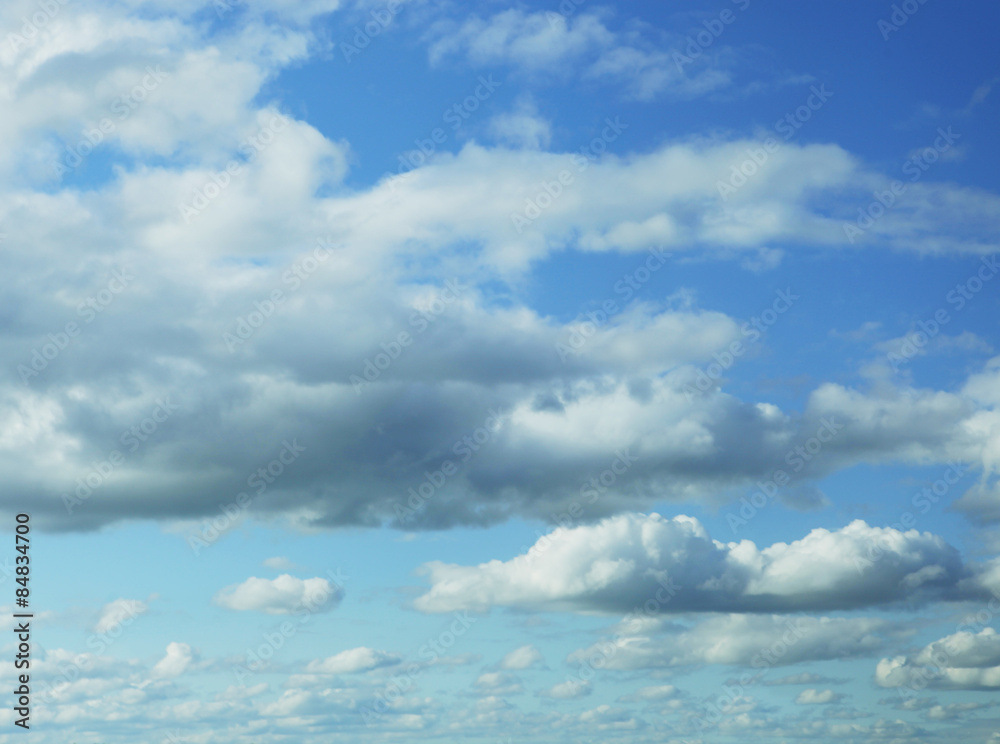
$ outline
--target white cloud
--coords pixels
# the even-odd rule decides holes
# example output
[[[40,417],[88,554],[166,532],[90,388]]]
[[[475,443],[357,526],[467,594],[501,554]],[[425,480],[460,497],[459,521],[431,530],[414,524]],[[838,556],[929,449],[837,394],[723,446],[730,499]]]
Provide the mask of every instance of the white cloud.
[[[285,615],[300,612],[308,608],[315,608],[315,611],[328,611],[333,609],[339,604],[343,593],[340,587],[323,578],[300,579],[287,574],[283,574],[274,579],[252,577],[241,583],[224,588],[215,595],[213,602],[228,609],[239,611],[253,611],[276,615]]]
[[[492,696],[504,696],[520,694],[523,690],[520,680],[514,675],[503,672],[487,672],[480,675],[476,680],[474,684],[475,688],[482,694],[486,694]]]
[[[834,680],[818,674],[807,672],[803,672],[798,674],[784,676],[780,678],[763,681],[762,684],[766,686],[816,684],[843,682],[845,680]]]
[[[11,114],[0,122],[5,268],[20,279],[8,300],[21,309],[0,341],[10,365],[0,383],[0,473],[16,492],[41,504],[38,519],[61,528],[85,530],[123,519],[201,519],[215,514],[218,493],[267,462],[267,446],[245,434],[267,425],[276,437],[307,437],[317,451],[344,452],[343,443],[374,422],[387,436],[356,454],[283,476],[251,510],[254,516],[306,525],[377,524],[394,518],[394,503],[421,474],[429,442],[443,442],[434,454],[444,460],[455,429],[475,429],[494,405],[511,412],[504,431],[408,527],[495,523],[516,515],[544,519],[580,500],[580,480],[608,453],[629,445],[641,460],[586,514],[586,519],[649,507],[653,500],[719,502],[768,474],[818,415],[845,415],[851,429],[830,446],[815,476],[860,462],[934,462],[958,456],[994,469],[998,460],[993,366],[957,393],[905,388],[864,392],[827,384],[815,390],[802,417],[713,392],[691,403],[683,391],[714,353],[743,337],[740,320],[700,308],[628,301],[610,276],[606,295],[618,302],[612,317],[592,330],[586,317],[562,323],[531,308],[517,287],[533,264],[571,248],[635,253],[637,269],[647,262],[646,248],[730,257],[844,244],[843,224],[880,179],[841,146],[784,144],[737,194],[720,203],[717,184],[759,141],[713,137],[636,150],[624,129],[614,151],[580,166],[573,153],[467,145],[458,154],[441,153],[407,175],[364,188],[345,183],[351,147],[293,118],[190,223],[177,210],[214,178],[280,111],[260,93],[280,69],[307,58],[317,46],[307,23],[337,3],[240,5],[225,33],[209,34],[198,2],[62,6],[59,29],[6,58],[0,76]],[[621,70],[660,51],[609,28],[593,13],[566,19],[516,10],[438,30],[438,59],[514,60],[537,70],[554,60],[596,61],[617,48],[641,51],[605,57],[605,64]],[[986,252],[999,211],[994,194],[923,181],[869,234],[870,243],[924,251]],[[91,468],[103,445],[146,416],[157,397],[183,390],[191,399],[100,492],[103,509],[80,508],[68,516],[58,497]],[[99,145],[122,166],[83,190],[52,180],[51,161],[158,65],[168,75]],[[87,340],[55,360],[27,389],[15,370],[92,295],[124,264],[137,278],[87,331]],[[399,331],[415,332],[410,320],[454,276],[471,286],[360,398],[348,382]],[[249,341],[230,351],[221,336],[283,282],[283,272],[302,262],[321,235],[339,247]],[[549,208],[519,234],[510,218],[564,169],[575,179]],[[1000,519],[1000,497],[988,479],[959,504],[975,519]],[[498,278],[510,281],[511,303],[499,306],[482,287]],[[547,131],[537,127],[518,134],[521,145],[546,145]],[[561,359],[556,346],[589,334],[578,352]],[[16,23],[31,2],[5,4],[2,17]],[[427,405],[416,410],[402,391],[416,391]]]
[[[310,662],[305,670],[309,673],[318,674],[350,674],[369,671],[380,668],[399,664],[401,657],[395,654],[360,646],[359,648],[346,650],[327,658]]]
[[[623,83],[630,97],[642,101],[649,101],[665,90],[679,97],[688,98],[706,94],[715,90],[725,88],[733,83],[729,70],[719,68],[701,69],[695,68],[694,74],[690,76],[664,52],[644,49],[624,45],[605,50],[586,73],[591,78],[604,78]]]
[[[592,691],[592,686],[590,682],[573,679],[569,679],[537,693],[541,697],[564,700],[578,699],[590,695]]]
[[[93,628],[95,633],[105,633],[119,626],[130,624],[134,618],[148,611],[149,607],[146,603],[140,600],[124,599],[118,599],[104,606],[101,610],[100,615]]]
[[[295,569],[296,565],[286,557],[282,556],[268,558],[262,562],[264,566],[279,571],[290,571]]]
[[[966,572],[957,551],[940,538],[927,533],[871,527],[859,519],[839,530],[816,529],[800,540],[760,548],[750,541],[723,543],[711,539],[701,523],[685,515],[672,518],[632,513],[609,518],[597,524],[558,529],[541,539],[527,552],[505,562],[496,560],[473,567],[431,562],[422,567],[432,586],[415,602],[416,608],[424,612],[483,611],[497,605],[543,610],[627,612],[654,597],[657,612],[668,613],[704,610],[748,612],[845,609],[942,596],[954,591]]]
[[[457,54],[465,55],[474,65],[516,64],[532,72],[565,75],[571,62],[589,51],[612,43],[614,36],[597,17],[591,14],[583,14],[568,21],[561,17],[540,12],[528,13],[515,9],[501,12],[486,20],[474,16],[459,25],[441,25],[440,37],[430,46],[430,60],[437,65],[448,57]]]
[[[970,712],[987,708],[994,706],[996,703],[970,703],[953,703],[945,705],[934,705],[928,708],[925,713],[925,717],[929,720],[935,721],[950,720],[958,720],[964,718]]]
[[[583,712],[578,717],[579,722],[592,731],[613,732],[632,732],[645,727],[645,722],[636,718],[632,712],[625,708],[609,706],[605,704]]]
[[[612,638],[573,652],[567,659],[573,664],[594,664],[596,658],[603,668],[622,670],[650,669],[712,664],[747,667],[759,670],[809,661],[863,657],[883,649],[893,632],[890,624],[883,620],[866,618],[835,618],[827,617],[729,614],[712,616],[692,626],[666,623],[662,620],[642,622],[625,621]]]
[[[664,685],[652,685],[641,687],[633,693],[619,698],[619,702],[658,702],[675,698],[679,696],[680,692],[674,685],[666,684]]]
[[[489,131],[496,139],[516,148],[534,150],[547,149],[552,140],[551,123],[540,116],[536,104],[529,98],[521,98],[512,111],[494,116],[489,122]]]
[[[191,646],[185,643],[171,642],[166,648],[166,654],[153,668],[152,673],[153,677],[170,678],[177,677],[185,672],[192,663],[194,656]]]
[[[1000,635],[992,628],[987,627],[978,632],[960,631],[929,644],[912,656],[899,656],[881,659],[876,666],[875,682],[884,687],[909,687],[916,690],[927,688],[938,689],[985,690],[1000,688]]]
[[[529,644],[520,647],[510,652],[504,656],[500,663],[500,668],[507,670],[520,670],[527,669],[543,661],[540,651],[533,645]]]
[[[438,65],[459,56],[476,66],[509,66],[536,81],[571,78],[580,72],[585,79],[600,80],[616,85],[630,98],[646,101],[664,92],[681,97],[691,97],[729,86],[732,81],[728,68],[733,60],[715,49],[708,50],[687,70],[673,59],[666,49],[658,47],[637,33],[612,31],[597,13],[584,12],[569,18],[553,12],[526,13],[520,10],[506,10],[486,19],[475,16],[459,24],[444,22],[438,24],[429,52],[432,64]],[[672,35],[673,45],[681,45],[683,36]]]
[[[832,690],[828,689],[822,691],[812,688],[801,691],[795,700],[795,703],[801,705],[827,704],[840,702],[845,696],[841,694],[836,693]]]

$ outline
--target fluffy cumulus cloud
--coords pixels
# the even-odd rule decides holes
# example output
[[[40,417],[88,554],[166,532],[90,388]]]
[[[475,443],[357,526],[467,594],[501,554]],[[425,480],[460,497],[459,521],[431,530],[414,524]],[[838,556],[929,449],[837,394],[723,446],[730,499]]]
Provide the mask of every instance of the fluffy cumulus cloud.
[[[460,609],[482,611],[498,606],[551,610],[625,612],[653,603],[655,612],[672,613],[693,611],[776,612],[849,609],[908,601],[918,601],[958,595],[961,581],[972,578],[956,550],[941,539],[928,533],[871,527],[859,519],[839,530],[815,529],[800,540],[761,548],[748,540],[724,543],[712,539],[698,520],[683,516],[668,519],[656,514],[631,513],[609,518],[597,524],[558,529],[540,539],[529,551],[506,562],[495,560],[474,567],[432,562],[423,567],[431,586],[414,604],[424,612],[447,612]]]
[[[234,611],[252,611],[275,615],[297,614],[308,611],[330,611],[338,605],[343,595],[342,589],[325,578],[299,579],[286,573],[272,580],[252,577],[241,583],[224,588],[215,595],[214,602],[220,606]]]
[[[900,656],[885,658],[878,662],[875,674],[875,682],[883,687],[905,688],[912,692],[925,689],[990,690],[1000,688],[1000,635],[990,626],[975,632],[971,630],[961,630],[929,644],[910,656]]]
[[[152,677],[169,678],[176,677],[184,673],[189,667],[194,659],[193,649],[186,643],[173,642],[167,646],[165,656],[152,668]]]

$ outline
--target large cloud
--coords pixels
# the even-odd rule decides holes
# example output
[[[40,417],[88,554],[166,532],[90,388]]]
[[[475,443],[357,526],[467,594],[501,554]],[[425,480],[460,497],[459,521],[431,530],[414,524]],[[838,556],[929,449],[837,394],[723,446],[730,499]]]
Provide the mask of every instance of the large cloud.
[[[519,514],[557,521],[564,512],[586,521],[625,510],[646,508],[657,499],[727,501],[735,490],[773,479],[778,469],[802,482],[860,462],[981,462],[984,476],[992,472],[996,411],[966,394],[914,389],[868,393],[827,383],[813,393],[803,414],[792,416],[769,404],[749,404],[719,392],[690,396],[697,379],[686,365],[663,377],[595,374],[620,352],[603,348],[599,336],[591,353],[563,369],[553,345],[563,336],[529,312],[517,313],[518,336],[500,314],[471,309],[464,318],[441,316],[370,386],[356,391],[350,381],[381,348],[345,352],[331,323],[317,332],[320,343],[278,316],[253,339],[264,351],[237,358],[222,349],[201,360],[158,356],[149,339],[148,357],[121,348],[114,326],[135,317],[123,298],[78,347],[65,350],[30,388],[0,386],[1,415],[10,431],[22,431],[0,455],[0,467],[16,492],[35,497],[38,520],[65,529],[85,529],[127,517],[178,518],[215,515],[241,491],[251,495],[248,511],[326,525],[406,520],[406,527],[441,527],[459,523],[488,524]],[[670,342],[632,347],[637,364],[675,365],[707,353],[717,339],[730,338],[734,325],[724,317],[666,310],[654,323],[675,326]],[[283,441],[296,441],[306,451],[266,484],[253,474],[281,454]],[[93,470],[117,448],[124,460],[105,477]],[[167,420],[154,424],[163,400],[176,407]],[[403,308],[387,327],[408,328]],[[142,443],[127,433],[136,426],[148,427]],[[609,328],[623,338],[643,326]],[[283,357],[293,367],[279,374],[272,367]],[[576,382],[559,378],[575,366]],[[805,445],[820,456],[795,455]],[[30,360],[30,348],[11,355]],[[436,473],[450,461],[451,476]],[[358,323],[343,333],[357,337]],[[374,338],[395,339],[396,330]]]
[[[427,612],[480,611],[499,606],[546,610],[593,611],[623,613],[653,602],[657,612],[672,613],[692,611],[773,612],[844,609],[947,597],[958,593],[958,584],[969,574],[956,550],[939,537],[926,533],[871,527],[859,519],[836,531],[816,529],[800,540],[761,548],[748,540],[724,543],[712,539],[697,519],[681,516],[667,520],[657,514],[622,514],[593,525],[557,529],[537,542],[528,552],[505,562],[494,560],[474,567],[432,562],[422,567],[432,586],[414,602],[417,609]]]
[[[469,142],[458,153],[441,153],[410,173],[365,187],[345,184],[351,146],[290,115],[260,93],[277,72],[308,57],[317,48],[309,22],[338,4],[318,1],[287,8],[279,3],[239,7],[213,35],[201,21],[200,2],[59,6],[60,34],[44,34],[8,54],[0,71],[10,114],[1,124],[3,269],[20,280],[4,288],[0,353],[11,362],[0,371],[0,474],[8,485],[0,505],[32,499],[39,526],[87,530],[125,519],[198,519],[215,516],[243,490],[255,495],[248,513],[321,526],[394,522],[410,497],[492,414],[502,410],[503,428],[409,516],[408,528],[492,523],[514,516],[548,519],[586,498],[585,483],[620,462],[618,451],[638,458],[580,518],[588,520],[665,500],[707,500],[715,505],[770,474],[829,417],[848,425],[802,475],[815,477],[861,461],[934,462],[957,456],[991,468],[996,461],[995,400],[987,396],[993,368],[956,393],[903,389],[865,392],[827,384],[814,391],[802,416],[710,391],[692,401],[685,392],[717,352],[746,339],[741,320],[675,297],[637,304],[613,276],[593,311],[614,302],[610,320],[556,319],[531,308],[520,283],[535,263],[565,248],[635,254],[635,273],[659,262],[645,248],[726,256],[773,247],[842,245],[844,218],[880,179],[837,145],[782,145],[754,178],[723,204],[716,185],[757,141],[720,138],[680,141],[633,153],[621,125],[600,125],[620,155],[520,150]],[[995,195],[926,182],[867,235],[872,244],[984,253],[998,213]],[[504,59],[551,36],[599,52],[622,48],[622,37],[605,42],[595,15],[555,21],[518,11],[483,23],[459,24],[441,57],[481,48],[484,28],[510,27],[496,48]],[[144,79],[150,88],[104,138],[83,166],[57,178],[52,166]],[[277,454],[284,439],[301,441],[308,452],[259,494],[248,481]],[[521,233],[511,218],[566,169],[574,179]],[[988,480],[962,504],[975,517],[995,518],[997,497]],[[35,6],[21,1],[4,7],[8,20]],[[168,398],[177,406],[165,421],[153,421]],[[312,254],[318,239],[333,247],[321,262]],[[455,278],[463,289],[455,299],[445,284]],[[572,338],[586,343],[559,358]],[[368,372],[372,385],[351,384]],[[251,337],[229,342],[242,327]],[[396,348],[403,331],[413,343]],[[93,175],[99,162],[117,165]],[[85,503],[63,503],[80,492]]]

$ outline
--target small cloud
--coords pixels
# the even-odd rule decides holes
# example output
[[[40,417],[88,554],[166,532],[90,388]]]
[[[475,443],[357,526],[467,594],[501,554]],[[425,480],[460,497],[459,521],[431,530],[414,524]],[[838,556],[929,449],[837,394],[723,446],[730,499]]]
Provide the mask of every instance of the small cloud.
[[[990,94],[993,88],[1000,80],[1000,78],[994,78],[979,85],[973,92],[967,105],[962,113],[969,114],[978,106],[983,103]]]
[[[812,673],[803,672],[799,674],[787,676],[772,680],[762,682],[763,686],[801,685],[806,684],[818,685],[819,684],[841,684],[846,680],[835,679]]]
[[[754,273],[763,273],[777,268],[780,264],[784,256],[783,250],[763,247],[758,249],[755,256],[749,256],[741,260],[741,266],[745,269]]]
[[[117,599],[102,608],[98,619],[93,628],[94,632],[102,634],[122,625],[129,624],[136,617],[148,611],[148,605],[141,600]]]
[[[836,693],[832,690],[828,689],[820,691],[814,688],[810,688],[801,692],[795,700],[796,704],[802,705],[825,704],[837,703],[846,696],[842,694]]]
[[[569,699],[578,699],[590,695],[592,691],[592,687],[589,682],[580,680],[566,680],[538,693],[539,697],[568,700]]]
[[[288,572],[287,571],[295,570],[298,567],[286,557],[279,556],[266,559],[263,563],[264,566],[275,570]]]
[[[231,685],[216,696],[216,700],[231,700],[240,701],[266,693],[269,689],[269,685],[263,682],[249,687],[241,685]]]
[[[800,485],[780,492],[779,499],[783,505],[800,512],[806,512],[819,510],[828,507],[831,503],[823,491],[813,485]]]
[[[152,676],[162,678],[171,678],[176,677],[184,673],[193,661],[194,655],[191,647],[187,643],[171,642],[166,648],[166,655],[153,667]]]
[[[935,704],[927,709],[924,715],[929,720],[941,721],[950,720],[956,720],[964,717],[967,713],[996,706],[996,703],[973,703],[969,703]]]
[[[480,675],[477,679],[474,686],[481,692],[497,696],[519,694],[524,691],[519,679],[513,675],[501,672],[489,672]]]
[[[227,587],[219,591],[212,600],[218,605],[236,611],[255,611],[275,615],[285,615],[300,611],[304,608],[311,608],[315,611],[328,611],[334,609],[341,601],[343,594],[342,588],[323,578],[300,579],[287,574],[283,574],[274,580],[252,577],[240,584]]]
[[[551,142],[551,124],[539,115],[537,107],[530,97],[522,96],[517,102],[513,111],[497,115],[490,121],[489,128],[490,132],[497,140],[521,149],[541,150],[547,148]]]
[[[542,655],[535,646],[529,644],[516,649],[510,652],[504,656],[500,663],[500,668],[507,670],[520,670],[527,669],[542,661]]]
[[[349,674],[369,671],[384,667],[398,665],[402,659],[399,655],[364,647],[360,647],[341,652],[325,659],[310,662],[306,669],[307,673],[322,674]]]
[[[650,702],[667,700],[675,697],[679,694],[677,688],[673,685],[665,684],[667,685],[659,685],[643,687],[631,694],[619,697],[617,702]]]
[[[884,341],[875,345],[876,350],[894,357],[898,365],[919,356],[938,354],[948,355],[955,354],[991,354],[994,348],[984,339],[968,330],[954,336],[936,332],[937,323],[926,326],[930,328],[930,333],[919,327],[915,327],[906,335]]]
[[[882,327],[882,323],[878,321],[867,321],[858,328],[850,331],[839,331],[834,329],[829,332],[830,337],[854,342],[867,343],[873,340],[879,333]]]
[[[449,667],[470,665],[481,662],[483,658],[481,654],[470,653],[447,656],[440,656],[428,663],[427,666],[444,666]]]

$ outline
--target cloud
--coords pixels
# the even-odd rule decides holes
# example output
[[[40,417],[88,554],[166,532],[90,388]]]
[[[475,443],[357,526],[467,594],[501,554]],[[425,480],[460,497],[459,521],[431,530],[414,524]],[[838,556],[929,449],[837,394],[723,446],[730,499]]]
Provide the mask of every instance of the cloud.
[[[960,631],[927,645],[912,656],[899,656],[881,659],[876,666],[875,682],[881,686],[893,688],[908,687],[917,690],[926,688],[951,690],[988,690],[1000,688],[1000,635],[992,628],[987,627],[976,633]]]
[[[530,668],[543,661],[540,651],[533,645],[529,644],[518,648],[510,652],[504,656],[500,663],[500,668],[506,670],[521,670]]]
[[[440,22],[432,34],[429,54],[432,65],[440,65],[459,57],[475,66],[507,66],[536,83],[580,77],[586,80],[597,80],[617,86],[630,99],[648,101],[661,94],[689,98],[729,86],[732,82],[730,71],[734,56],[719,48],[703,51],[688,69],[674,59],[668,51],[635,32],[616,32],[607,27],[600,14],[586,12],[570,17],[551,12],[526,13],[520,10],[507,10],[484,19],[475,15],[461,22]],[[681,34],[670,34],[670,41],[675,48],[684,43]]]
[[[565,72],[567,65],[589,51],[612,43],[614,36],[597,17],[591,14],[583,14],[569,21],[540,12],[532,13],[511,9],[499,13],[488,19],[472,17],[459,24],[444,24],[439,27],[439,38],[431,44],[429,53],[432,64],[439,64],[450,56],[461,54],[477,66],[511,63],[535,73],[552,70]]]
[[[973,703],[955,703],[943,705],[934,705],[927,709],[924,714],[927,719],[932,721],[953,720],[958,720],[963,718],[970,712],[978,710],[987,709],[996,705],[996,703]]]
[[[955,549],[933,534],[872,527],[858,519],[838,531],[816,529],[798,541],[760,548],[749,540],[727,543],[712,540],[699,521],[682,515],[668,520],[657,514],[628,514],[609,518],[597,524],[556,529],[525,553],[505,562],[496,560],[473,567],[431,562],[422,567],[432,586],[414,604],[423,612],[484,611],[496,605],[536,610],[627,612],[655,597],[656,613],[674,613],[695,611],[776,612],[847,609],[945,597],[958,592],[958,583],[970,575]]]
[[[695,68],[691,76],[664,51],[639,48],[635,46],[623,45],[604,51],[585,74],[590,78],[618,82],[624,85],[628,97],[640,101],[648,101],[663,93],[668,93],[680,98],[691,98],[729,87],[733,81],[729,70],[719,67],[704,69]],[[716,57],[712,62],[719,66],[720,60]]]
[[[361,647],[353,649],[346,650],[327,658],[310,662],[306,669],[307,673],[320,674],[351,674],[369,671],[380,668],[399,664],[402,658],[398,655],[365,647]]]
[[[515,676],[504,672],[487,672],[482,674],[476,679],[474,686],[480,693],[493,696],[503,696],[519,694],[524,691],[519,679]]]
[[[284,556],[267,558],[263,563],[264,566],[275,570],[284,571],[294,570],[296,566],[292,561],[285,557]]]
[[[490,120],[489,131],[496,139],[518,149],[538,150],[547,148],[551,142],[551,123],[540,117],[536,104],[529,98],[520,98],[513,111],[496,115]]]
[[[166,654],[153,668],[152,673],[153,677],[170,678],[180,676],[189,668],[194,658],[193,650],[187,643],[171,642],[166,648]]]
[[[983,480],[972,485],[954,504],[955,509],[965,514],[977,522],[988,524],[995,524],[1000,521],[1000,480],[994,480],[990,482]]]
[[[846,681],[842,679],[835,679],[814,673],[804,672],[798,674],[785,676],[778,679],[769,680],[761,682],[762,685],[767,686],[799,685],[808,684],[840,684]]]
[[[632,712],[625,708],[609,706],[605,704],[583,712],[578,717],[579,724],[583,724],[583,730],[609,732],[633,732],[644,728],[648,725],[642,719],[636,718]]]
[[[665,684],[667,685],[654,685],[641,687],[633,693],[620,697],[617,702],[656,702],[673,699],[679,696],[680,692],[674,685]]]
[[[0,374],[0,473],[12,494],[33,500],[39,525],[56,530],[93,530],[125,519],[210,521],[223,499],[232,502],[288,436],[308,444],[311,465],[288,468],[247,511],[262,521],[314,527],[391,524],[413,530],[492,524],[515,517],[547,520],[582,500],[581,489],[610,465],[618,448],[629,448],[640,460],[583,515],[586,521],[671,500],[719,505],[771,473],[824,416],[842,416],[850,425],[801,476],[816,477],[862,462],[938,462],[952,456],[994,468],[996,402],[987,392],[998,371],[990,366],[954,393],[904,387],[863,391],[827,384],[813,391],[803,415],[711,390],[691,402],[686,394],[715,353],[745,338],[742,319],[695,305],[637,301],[622,275],[609,277],[604,297],[616,305],[604,320],[555,318],[532,307],[522,284],[532,268],[556,253],[584,262],[582,251],[612,252],[636,259],[628,275],[679,257],[741,258],[845,245],[843,224],[885,179],[839,145],[784,144],[740,191],[722,204],[717,185],[759,140],[716,136],[644,146],[630,139],[629,121],[604,125],[616,151],[582,160],[577,148],[547,153],[545,128],[508,128],[504,147],[469,142],[457,152],[441,152],[407,174],[366,185],[347,180],[352,150],[268,100],[269,81],[321,48],[310,23],[337,3],[239,5],[217,34],[202,20],[203,4],[61,5],[59,38],[47,35],[5,58],[0,75],[10,98],[0,159],[6,268],[20,279],[5,299],[19,309],[0,333],[0,353],[12,361]],[[539,71],[554,61],[577,61],[618,86],[617,71],[654,70],[662,49],[587,12],[568,19],[514,10],[439,27],[430,36],[435,60],[515,61]],[[866,235],[867,245],[937,253],[988,253],[996,233],[997,195],[922,181]],[[491,408],[506,411],[504,429],[404,525],[395,511],[428,470],[455,458],[454,444],[480,426]],[[171,393],[181,407],[94,490],[84,482],[117,441]],[[95,178],[53,173],[85,131],[109,116],[115,124],[88,163],[107,163]],[[565,169],[574,181],[521,233],[510,219]],[[124,266],[135,279],[89,325],[80,312]],[[991,476],[960,505],[974,520],[1000,519]],[[230,349],[224,338],[278,290],[284,294],[263,325]],[[123,120],[110,108],[151,74],[147,66],[166,75]],[[50,361],[39,350],[72,321],[83,326],[84,338]],[[385,370],[372,361],[404,331],[411,341]],[[26,384],[17,368],[47,362]],[[468,287],[446,305],[446,281]],[[350,380],[379,372],[360,395]],[[818,506],[820,498],[784,498],[799,507]],[[318,240],[332,247],[322,262],[313,255]],[[189,220],[178,208],[208,202]],[[570,341],[587,341],[560,359]],[[497,286],[510,302],[495,302]]]
[[[915,328],[904,336],[876,343],[874,348],[888,355],[892,355],[905,363],[914,357],[936,353],[941,354],[970,354],[975,353],[988,354],[993,352],[991,345],[981,337],[967,330],[954,336],[940,333],[928,339],[927,334],[919,329]]]
[[[550,688],[540,691],[537,696],[541,697],[564,700],[578,699],[588,696],[592,693],[592,687],[591,682],[571,679],[556,684]]]
[[[118,599],[106,605],[102,608],[98,619],[93,628],[94,632],[103,634],[119,626],[130,624],[135,617],[148,611],[149,605],[140,600]]]
[[[287,574],[283,574],[274,580],[252,577],[241,583],[224,588],[215,595],[213,601],[220,606],[237,611],[252,611],[275,615],[286,615],[299,612],[306,608],[315,608],[319,611],[330,611],[338,605],[343,595],[342,589],[323,578],[300,579]]]
[[[890,624],[881,619],[728,614],[712,616],[694,625],[667,623],[661,620],[638,623],[630,620],[624,621],[613,638],[573,652],[568,657],[569,663],[594,665],[597,659],[602,668],[621,670],[660,669],[709,664],[752,668],[758,670],[810,661],[865,657],[884,648],[894,632]]]
[[[93,497],[68,514],[59,494],[76,491],[96,460],[108,457],[97,442],[115,439],[144,418],[172,387],[161,382],[97,415],[108,404],[96,383],[115,384],[116,371],[72,381],[54,367],[43,391],[0,389],[0,419],[9,431],[24,431],[0,457],[0,468],[22,492],[39,496],[38,519],[63,529],[87,529],[124,518],[196,518],[210,515],[208,496],[223,491],[235,500],[239,486],[277,454],[282,438],[299,439],[309,450],[351,452],[304,469],[295,462],[267,489],[277,497],[251,500],[249,512],[261,519],[278,518],[320,526],[393,522],[408,529],[437,529],[459,524],[492,524],[519,514],[548,520],[575,505],[587,522],[617,512],[646,509],[654,500],[724,503],[735,491],[772,478],[778,467],[798,476],[800,493],[813,494],[807,481],[858,463],[966,461],[993,472],[996,409],[984,383],[998,376],[991,366],[956,393],[905,388],[868,392],[826,383],[813,391],[802,414],[789,414],[768,403],[750,404],[715,390],[688,400],[698,378],[690,362],[741,337],[738,324],[722,315],[679,309],[636,309],[593,332],[580,353],[560,363],[555,344],[568,343],[579,324],[559,330],[532,313],[484,310],[470,297],[466,309],[439,316],[401,362],[358,397],[348,381],[376,351],[304,342],[303,328],[279,322],[282,339],[256,338],[271,366],[289,354],[293,376],[242,373],[224,380],[192,362],[161,364],[133,358],[136,369],[163,375],[205,403],[180,407],[122,470],[129,478],[107,479]],[[427,473],[448,460],[463,467],[404,523],[395,518]],[[490,443],[463,461],[454,450],[488,419],[490,409],[505,411]],[[990,479],[977,498],[971,493],[957,505],[975,519],[990,520],[1000,513]],[[842,430],[808,461],[794,454],[814,436],[824,419],[835,421]],[[85,369],[101,368],[104,353],[115,355],[110,336],[74,352]],[[618,451],[637,460],[608,487],[587,485],[615,462]],[[231,446],[265,421],[274,421],[275,442]],[[371,318],[413,329],[402,307],[386,318],[377,308]],[[148,485],[149,498],[137,503],[131,496],[133,483]],[[327,363],[341,365],[341,382],[330,381]],[[341,444],[364,430],[364,446]],[[674,371],[655,379],[652,370],[672,364]],[[461,369],[463,385],[444,383]],[[197,459],[187,458],[193,441],[199,442]],[[126,320],[106,316],[104,328]],[[550,382],[558,373],[579,379]],[[318,338],[337,336],[327,328]]]
[[[828,689],[821,691],[813,688],[809,688],[799,693],[794,702],[800,705],[811,705],[837,703],[844,699],[845,695],[836,693],[832,690]]]

